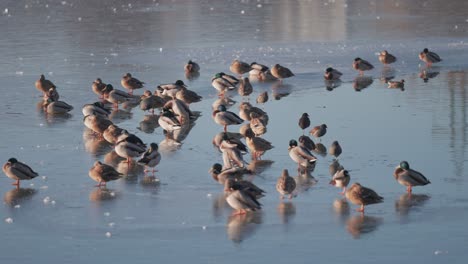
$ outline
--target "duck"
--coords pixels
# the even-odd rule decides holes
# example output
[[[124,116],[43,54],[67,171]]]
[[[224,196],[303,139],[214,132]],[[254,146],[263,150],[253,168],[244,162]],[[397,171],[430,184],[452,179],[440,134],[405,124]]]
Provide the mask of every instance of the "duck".
[[[182,101],[178,99],[173,99],[166,102],[163,107],[165,109],[170,109],[177,117],[180,124],[184,124],[189,122],[192,116],[192,119],[194,116],[190,109],[188,105]]]
[[[254,112],[251,112],[250,114],[251,116],[249,125],[250,129],[254,132],[255,136],[260,136],[266,133],[267,131],[266,125],[264,120],[261,118],[263,117]]]
[[[344,195],[346,192],[346,188],[348,185],[350,181],[350,175],[348,171],[343,169],[341,169],[334,174],[331,181],[328,183],[338,188],[343,188],[342,192],[339,194]]]
[[[46,102],[43,103],[43,106],[46,113],[51,114],[65,114],[73,110],[73,106],[72,106],[67,103],[63,101],[53,101],[53,100],[49,98]]]
[[[241,102],[239,106],[239,116],[245,121],[251,121],[251,113],[255,113],[257,117],[261,119],[264,125],[267,125],[269,120],[268,114],[263,110],[257,107],[253,106],[248,102]]]
[[[291,159],[298,164],[298,172],[301,172],[302,167],[306,171],[312,171],[315,167],[317,159],[309,150],[303,147],[299,146],[298,147],[298,142],[293,139],[289,141],[289,143],[288,152]]]
[[[191,73],[189,74],[198,73],[200,71],[200,67],[199,64],[191,60],[190,60],[184,65],[184,69],[185,73]]]
[[[102,134],[104,139],[111,144],[114,145],[118,142],[119,136],[121,135],[124,130],[116,125],[114,124],[110,124],[103,132]]]
[[[419,54],[419,59],[426,63],[429,68],[432,64],[433,63],[437,63],[442,61],[442,60],[439,55],[434,52],[430,51],[426,48],[420,53]]]
[[[43,93],[44,95],[48,92],[50,88],[56,88],[56,86],[49,80],[45,79],[45,76],[42,74],[41,74],[39,79],[35,82],[35,85],[36,89]]]
[[[299,120],[298,124],[301,129],[303,130],[303,134],[304,134],[304,130],[308,128],[309,126],[310,128],[310,121],[308,113],[303,113],[299,119]]]
[[[126,163],[130,164],[131,163],[131,159],[137,157],[141,156],[146,150],[146,148],[141,146],[140,144],[136,144],[129,141],[131,140],[124,139],[117,142],[115,148],[116,153],[121,157],[127,159]]]
[[[199,102],[204,98],[198,94],[194,91],[188,89],[184,86],[182,86],[180,90],[176,92],[175,98],[180,100],[189,105],[193,103]]]
[[[224,78],[225,76],[223,72],[215,74],[211,81],[212,86],[221,94],[219,95],[224,95],[225,92],[229,90],[232,90],[236,88],[236,83],[229,81],[229,78]]]
[[[405,80],[403,79],[399,81],[387,81],[388,87],[389,88],[395,88],[399,89],[404,90],[404,88]]]
[[[266,91],[265,91],[261,93],[257,96],[256,101],[257,104],[263,104],[267,102],[269,98],[268,96],[268,92]]]
[[[278,64],[275,64],[270,70],[272,75],[276,78],[280,80],[281,83],[283,79],[295,76],[290,69],[289,69]]]
[[[174,99],[175,97],[176,99],[176,93],[181,89],[184,87],[186,87],[185,83],[181,80],[177,80],[175,83],[163,84],[158,85],[157,88],[161,90],[162,90],[162,94],[170,97]]]
[[[389,51],[385,50],[381,52],[380,53],[378,58],[381,63],[385,65],[393,63],[397,60],[395,56],[387,52]]]
[[[243,215],[247,213],[247,211],[256,211],[261,209],[261,205],[258,201],[254,195],[247,191],[241,190],[235,190],[230,193],[230,194],[226,196],[226,202],[234,209],[238,211],[232,214],[235,215]]]
[[[243,96],[248,96],[253,93],[253,88],[250,82],[248,77],[246,77],[242,79],[238,88],[238,93],[239,95],[245,97]]]
[[[342,75],[343,74],[339,71],[331,67],[328,67],[325,71],[324,75],[324,79],[330,81],[335,81],[340,80],[340,78]]]
[[[237,102],[230,97],[225,95],[220,95],[219,98],[214,101],[212,105],[212,109],[217,109],[220,105],[224,105],[227,109],[228,108],[235,104]]]
[[[313,127],[310,131],[310,134],[316,138],[320,139],[321,142],[321,137],[325,135],[327,131],[327,125],[325,124],[323,124],[321,125]]]
[[[126,141],[139,146],[146,149],[147,146],[146,145],[139,137],[134,134],[128,132],[127,130],[123,129],[121,133],[118,137],[117,142],[124,140],[126,140]]]
[[[252,195],[257,199],[264,197],[266,192],[262,189],[257,186],[253,183],[252,182],[240,179],[229,178],[225,180],[224,191],[227,193],[229,193],[236,190],[242,190]]]
[[[51,99],[53,101],[58,101],[60,96],[59,95],[55,87],[52,87],[44,94],[43,99],[44,101],[48,101],[46,100]]]
[[[337,159],[341,154],[342,153],[342,149],[338,141],[333,141],[330,147],[329,148],[329,154],[333,156]]]
[[[362,75],[363,75],[364,70],[365,71],[371,70],[375,67],[372,64],[367,61],[362,59],[358,57],[354,59],[354,61],[352,65],[354,69],[359,71],[361,76]]]
[[[144,164],[145,168],[144,172],[145,174],[150,171],[147,167],[151,167],[153,169],[151,170],[153,177],[155,172],[154,166],[155,167],[160,163],[161,159],[161,155],[158,151],[158,144],[153,142],[148,149],[143,155],[143,157],[139,160],[138,161],[139,164]]]
[[[97,78],[92,84],[92,91],[99,96],[100,99],[103,99],[104,91],[106,84],[102,82],[101,78]]]
[[[360,208],[356,211],[363,213],[364,213],[365,207],[367,205],[379,203],[383,202],[384,198],[379,195],[373,190],[369,188],[365,187],[358,183],[353,183],[350,188],[347,189],[345,193],[347,199],[352,203],[358,205],[360,205]]]
[[[251,171],[244,167],[239,167],[223,168],[223,167],[220,163],[217,163],[213,164],[209,171],[209,172],[214,180],[220,184],[224,185],[228,179],[242,179],[243,175],[245,174],[252,173]]]
[[[13,185],[17,187],[19,190],[20,186],[20,181],[23,180],[30,180],[40,175],[36,172],[29,166],[24,163],[19,161],[15,158],[10,158],[2,167],[3,171],[7,177],[11,179],[16,180],[17,181],[11,185]]]
[[[135,100],[135,98],[127,93],[121,90],[115,89],[114,88],[111,84],[107,84],[103,91],[104,95],[104,99],[105,99],[111,103],[112,103],[115,109],[118,109],[118,104],[122,104],[122,103]]]
[[[230,111],[227,111],[225,106],[224,105],[220,105],[217,110],[213,111],[212,116],[215,122],[216,123],[223,126],[224,128],[224,132],[227,132],[227,126],[233,125],[237,125],[242,124],[244,120],[243,120],[236,114]]]
[[[296,189],[296,183],[293,177],[289,176],[288,170],[287,169],[283,169],[282,174],[278,179],[276,185],[276,189],[280,194],[280,198],[284,200],[284,196],[289,195],[289,199],[292,199],[294,190]]]
[[[395,169],[393,174],[396,180],[402,185],[407,186],[407,191],[408,193],[412,193],[412,187],[415,186],[423,186],[431,183],[423,174],[410,168],[409,163],[406,161],[402,161]]]
[[[239,133],[225,132],[221,132],[217,134],[213,140],[213,144],[218,147],[221,152],[225,149],[230,149],[234,148],[238,149],[241,153],[242,154],[246,154],[248,151],[247,146],[240,139],[244,136],[243,135]]]
[[[332,175],[332,177],[339,171],[344,169],[344,167],[340,164],[338,160],[334,159],[330,165],[329,166],[329,172],[331,177]]]
[[[269,70],[269,67],[265,66],[267,65],[260,64],[256,62],[253,62],[250,64],[251,70],[249,73],[250,76],[254,76],[256,78],[260,80],[261,79],[261,75],[265,73],[265,72]]]
[[[311,151],[315,150],[316,146],[313,140],[309,137],[305,135],[303,135],[298,138],[299,146],[308,150]]]
[[[102,136],[103,132],[111,125],[113,124],[113,122],[106,118],[95,114],[91,114],[84,117],[83,121],[85,126],[92,130],[92,131],[100,136]]]
[[[144,86],[144,82],[142,82],[139,80],[133,77],[132,76],[130,73],[126,73],[122,78],[121,80],[121,84],[125,89],[129,90],[129,94],[132,95],[133,95],[133,90],[143,88]]]
[[[250,150],[252,157],[253,160],[259,160],[264,153],[269,150],[273,148],[273,145],[267,140],[260,137],[256,137],[254,133],[251,129],[247,129],[249,130],[246,130],[244,135],[246,139],[246,144]]]
[[[181,129],[181,125],[179,121],[176,117],[173,112],[168,109],[164,108],[158,120],[158,123],[164,130],[169,131],[179,130]]]
[[[90,169],[89,172],[89,176],[98,183],[95,187],[100,187],[104,186],[105,187],[107,182],[120,179],[120,178],[124,176],[111,166],[100,162],[101,161],[95,161],[93,165]]]
[[[82,109],[83,116],[85,116],[93,114],[98,115],[105,118],[109,118],[108,117],[111,113],[111,111],[107,108],[105,107],[104,103],[100,102],[94,102],[96,103],[85,104]]]
[[[164,99],[156,95],[153,95],[150,90],[145,90],[142,96],[141,97],[140,105],[140,109],[144,111],[150,111],[153,115],[154,113],[154,109],[163,107],[166,102]]]
[[[252,68],[251,68],[250,64],[247,63],[236,59],[236,60],[233,61],[230,66],[230,71],[237,75],[241,76],[245,73],[246,73],[250,72]]]

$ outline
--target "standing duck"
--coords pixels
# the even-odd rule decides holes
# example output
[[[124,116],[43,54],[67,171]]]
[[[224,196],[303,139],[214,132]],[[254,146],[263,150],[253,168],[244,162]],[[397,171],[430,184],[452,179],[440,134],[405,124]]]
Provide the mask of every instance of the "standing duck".
[[[222,76],[225,76],[223,72],[215,74],[215,76],[211,79],[211,83],[214,88],[221,94],[219,95],[224,95],[225,92],[236,88],[236,83],[229,80],[229,78],[225,78]]]
[[[369,188],[363,186],[358,183],[354,183],[350,188],[348,188],[345,194],[347,199],[351,202],[357,205],[360,205],[360,209],[356,211],[364,213],[364,209],[365,205],[367,205],[384,202],[383,201],[383,197],[379,196],[376,192]]]
[[[118,104],[121,104],[125,102],[134,100],[134,97],[125,92],[121,90],[115,89],[114,88],[111,84],[107,84],[103,91],[104,95],[104,99],[105,99],[111,103],[112,103],[115,109],[118,109]]]
[[[267,151],[273,148],[273,145],[268,141],[260,137],[256,137],[254,133],[251,129],[247,129],[244,135],[246,139],[246,143],[251,152],[253,160],[257,160]]]
[[[334,174],[330,183],[332,185],[339,188],[343,188],[342,192],[340,194],[344,195],[346,191],[346,187],[347,187],[350,181],[350,176],[348,171],[343,169],[341,169]]]
[[[439,55],[434,52],[430,51],[426,48],[419,54],[419,59],[426,63],[429,68],[432,64],[433,63],[437,63],[441,61],[443,61],[442,60]]]
[[[46,113],[51,114],[65,114],[73,110],[73,106],[72,106],[65,102],[61,101],[54,101],[54,100],[50,98],[45,102],[44,101],[43,106]]]
[[[121,136],[124,130],[116,125],[112,124],[110,124],[103,132],[103,136],[106,141],[113,145],[115,145],[119,140],[118,141],[119,136]]]
[[[129,94],[132,95],[133,95],[133,90],[143,88],[144,84],[144,82],[142,82],[139,80],[133,77],[132,76],[130,73],[127,73],[122,77],[121,82],[121,86],[130,91]]]
[[[289,143],[288,152],[291,159],[298,164],[298,172],[301,172],[301,169],[305,169],[307,171],[312,171],[315,167],[317,158],[306,148],[299,146],[298,147],[298,142],[293,139],[289,141]]]
[[[329,154],[333,156],[337,159],[341,154],[342,153],[342,149],[338,141],[333,141],[329,149]]]
[[[85,116],[93,114],[99,115],[99,116],[107,118],[111,113],[111,111],[105,107],[105,105],[101,102],[94,102],[96,103],[86,104],[84,105],[82,109],[83,116]]]
[[[183,88],[184,87],[186,87],[185,83],[181,80],[177,80],[175,83],[163,84],[158,85],[157,88],[161,90],[162,90],[162,95],[168,96],[174,99],[176,96],[177,92]]]
[[[236,59],[236,60],[233,61],[230,66],[230,71],[237,75],[241,76],[245,73],[247,73],[252,69],[250,65],[247,63]]]
[[[199,64],[191,60],[189,60],[184,66],[184,70],[186,74],[188,73],[192,74],[194,73],[198,73],[200,71],[200,67]]]
[[[202,96],[199,95],[194,91],[188,89],[184,86],[182,86],[180,90],[176,92],[176,96],[175,94],[176,99],[178,99],[182,101],[188,105],[194,103],[199,102],[202,100]]]
[[[225,106],[224,105],[220,105],[217,110],[213,111],[212,116],[215,122],[220,125],[224,126],[224,132],[227,132],[227,126],[232,125],[238,125],[243,123],[243,120],[236,114],[230,111],[227,111]]]
[[[116,180],[124,176],[111,166],[100,162],[101,161],[95,161],[95,162],[89,171],[89,176],[99,184],[95,186],[98,187],[106,186],[106,183],[110,181]]]
[[[259,210],[261,209],[261,205],[253,194],[249,192],[242,190],[236,190],[232,192],[226,197],[226,199],[227,203],[233,208],[238,211],[232,215],[239,215],[246,214],[248,210],[249,211],[254,211]]]
[[[293,193],[296,187],[296,183],[293,177],[290,177],[287,169],[284,169],[282,173],[282,174],[277,181],[276,188],[277,190],[280,194],[280,198],[283,199],[285,195],[289,195],[289,199],[292,199],[293,195]]]
[[[146,166],[145,167],[144,173],[151,171],[148,169],[145,168],[147,167],[151,167],[152,169],[152,175],[154,176],[155,169],[153,168],[155,167],[160,163],[161,159],[161,155],[158,151],[158,145],[155,143],[151,143],[149,149],[144,153],[142,158],[137,162]]]
[[[313,127],[311,131],[310,130],[310,134],[316,138],[319,138],[321,142],[321,140],[320,138],[326,134],[327,130],[327,125],[325,124],[324,124],[317,126]]]
[[[38,90],[44,94],[48,92],[50,88],[56,88],[56,86],[49,80],[45,79],[45,76],[42,74],[41,73],[40,79],[35,82],[35,86],[37,90]]]
[[[110,120],[104,117],[99,116],[99,115],[92,114],[84,117],[83,121],[85,126],[92,130],[92,131],[100,136],[102,136],[103,132],[111,125],[114,124]]]
[[[129,141],[131,140],[124,139],[119,141],[118,141],[115,147],[115,149],[116,153],[121,157],[127,159],[126,163],[130,164],[132,158],[138,157],[142,155],[146,150],[146,149],[139,144],[136,144]]]
[[[304,134],[304,130],[308,128],[310,126],[310,122],[309,115],[307,113],[303,113],[299,120],[298,124],[301,129],[303,130],[303,134]]]
[[[324,79],[330,81],[334,81],[339,80],[342,75],[342,73],[335,69],[331,67],[330,67],[326,69],[324,75]]]
[[[423,186],[431,183],[423,174],[410,168],[409,163],[406,161],[402,161],[399,165],[395,170],[393,174],[396,180],[402,185],[407,186],[407,192],[410,193],[412,192],[412,187],[415,186]]]
[[[383,50],[385,51],[380,52],[379,57],[378,57],[380,62],[385,65],[393,63],[397,60],[395,56],[387,52],[387,50]]]
[[[103,81],[99,78],[97,78],[92,84],[92,91],[100,97],[100,99],[103,99],[104,91],[106,84],[102,82]]]
[[[245,97],[243,96],[248,96],[253,92],[253,88],[250,82],[248,77],[246,77],[242,79],[238,88],[238,92],[240,96]]]
[[[8,177],[14,180],[16,180],[17,181],[11,185],[15,185],[18,189],[20,186],[20,180],[29,180],[39,176],[39,174],[33,170],[32,169],[32,168],[25,164],[19,161],[15,158],[10,158],[2,167],[3,171],[6,175]]]
[[[362,75],[363,75],[364,70],[365,71],[371,70],[375,67],[367,61],[362,59],[358,57],[357,59],[356,57],[352,65],[354,69],[359,71],[361,76]]]
[[[291,70],[278,64],[275,64],[271,69],[271,74],[276,78],[280,80],[281,83],[283,79],[295,76],[291,71]]]
[[[173,112],[168,109],[164,108],[158,120],[158,123],[164,130],[169,131],[179,130],[181,129],[181,125],[179,121],[176,117]]]
[[[153,95],[150,90],[145,90],[142,96],[141,97],[140,105],[140,109],[144,111],[150,111],[153,115],[154,113],[154,109],[163,107],[166,102],[164,99],[156,95]]]

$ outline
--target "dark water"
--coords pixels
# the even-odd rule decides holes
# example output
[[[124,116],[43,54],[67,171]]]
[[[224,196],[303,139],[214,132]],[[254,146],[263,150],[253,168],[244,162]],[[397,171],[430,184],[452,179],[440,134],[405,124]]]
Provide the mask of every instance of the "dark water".
[[[465,263],[467,235],[466,152],[467,94],[468,4],[463,1],[139,1],[5,1],[0,4],[1,62],[0,77],[3,94],[0,106],[0,155],[2,162],[13,156],[31,165],[42,177],[22,183],[22,189],[16,191],[7,177],[0,177],[0,190],[4,203],[0,208],[2,243],[0,258],[5,263],[112,261],[118,263],[167,261],[204,263],[319,262],[342,263],[408,262],[421,263]],[[157,170],[161,185],[145,185],[141,167],[130,168],[127,178],[108,184],[108,190],[97,190],[87,173],[95,160],[110,161],[122,172],[127,167],[111,156],[111,147],[90,138],[82,122],[81,105],[98,100],[91,90],[91,82],[98,77],[120,89],[120,77],[127,72],[146,82],[148,89],[181,79],[204,97],[204,101],[191,105],[191,109],[203,113],[178,149],[166,142],[161,128],[149,126],[139,108],[113,113],[113,121],[148,142],[160,143],[163,159]],[[251,102],[263,90],[269,91],[271,100],[263,106],[270,116],[266,138],[276,146],[262,157],[274,163],[256,164],[260,171],[253,181],[267,191],[262,212],[241,217],[230,217],[231,209],[224,201],[222,189],[207,173],[211,165],[222,160],[211,144],[212,137],[223,129],[211,119],[211,106],[217,95],[209,82],[213,74],[220,71],[229,72],[229,65],[234,58],[272,65],[277,62],[288,67],[298,76],[286,80],[282,87],[255,82]],[[276,180],[284,167],[294,172],[296,167],[287,154],[288,141],[302,134],[296,122],[303,112],[308,112],[314,126],[325,122],[330,130],[321,142],[327,147],[337,139],[344,149],[340,162],[350,171],[352,179],[372,188],[386,198],[384,203],[367,207],[365,217],[353,211],[355,206],[342,201],[337,189],[328,185],[330,156],[320,157],[313,175],[318,182],[290,202],[281,202],[275,188]],[[69,116],[46,116],[37,107],[40,97],[33,84],[42,72],[56,84],[62,99],[76,107]],[[402,159],[430,178],[432,185],[416,188],[409,198],[404,188],[393,179],[392,172]],[[351,69],[352,60],[358,56],[368,60],[377,67],[367,74],[373,84],[357,93],[355,87],[357,72]],[[323,70],[330,65],[344,72],[342,85],[332,91],[326,91],[322,77]],[[427,70],[416,55],[425,47],[436,51],[445,61]],[[202,69],[199,79],[186,81],[182,67],[189,58],[199,62]],[[376,53],[386,48],[399,58],[391,69],[379,65]],[[386,88],[380,77],[389,74],[406,81],[405,91]],[[433,74],[426,82],[419,77],[424,70]],[[237,113],[237,104],[230,109]],[[233,100],[242,101],[237,94]]]

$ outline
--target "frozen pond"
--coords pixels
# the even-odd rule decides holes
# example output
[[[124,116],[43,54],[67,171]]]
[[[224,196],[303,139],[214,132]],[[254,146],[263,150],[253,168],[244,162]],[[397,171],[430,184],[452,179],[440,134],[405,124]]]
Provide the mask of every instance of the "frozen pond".
[[[0,207],[1,263],[78,263],[103,261],[117,263],[189,262],[194,263],[302,263],[306,262],[333,263],[465,263],[468,253],[466,249],[468,209],[467,178],[467,137],[468,1],[279,1],[120,1],[57,1],[7,1],[0,3],[1,54],[0,155],[2,164],[12,156],[27,163],[42,176],[23,183],[19,191],[10,185],[13,181],[2,174],[0,178],[0,194],[4,201]],[[223,129],[212,120],[212,104],[217,98],[216,90],[211,86],[211,77],[220,70],[228,73],[230,63],[237,58],[249,62],[256,61],[270,66],[279,63],[290,68],[297,76],[285,80],[283,85],[255,82],[251,102],[263,91],[269,91],[270,99],[262,108],[269,114],[268,132],[264,135],[275,147],[264,155],[252,181],[266,191],[261,212],[231,218],[232,209],[225,202],[221,185],[213,181],[208,171],[213,163],[222,161],[221,154],[211,145],[212,138]],[[146,83],[146,88],[153,91],[158,84],[184,80],[190,88],[203,96],[203,101],[191,105],[191,109],[202,112],[178,149],[169,145],[160,126],[153,126],[139,107],[112,113],[113,122],[142,138],[144,142],[161,144],[162,160],[158,168],[159,185],[144,184],[143,166],[128,167],[113,156],[111,145],[90,138],[82,120],[81,106],[98,100],[90,85],[98,77],[120,89],[120,79],[127,71]],[[329,185],[331,156],[320,156],[313,175],[318,183],[307,188],[291,201],[281,202],[274,184],[284,168],[295,173],[296,166],[287,153],[288,141],[303,134],[297,123],[303,112],[308,112],[313,126],[326,123],[329,130],[321,141],[327,148],[337,139],[344,149],[339,161],[350,171],[351,179],[375,190],[385,198],[385,202],[367,207],[365,217],[354,211],[357,207],[344,201],[337,188]],[[67,116],[46,116],[38,106],[42,99],[33,85],[41,73],[54,82],[62,99],[76,108]],[[415,188],[411,198],[392,176],[393,170],[404,159],[431,180],[432,184]],[[108,189],[96,189],[87,172],[96,159],[106,162],[127,174],[125,178],[108,184]],[[371,83],[367,88],[355,86],[358,73],[350,67],[355,56],[374,63],[375,69],[366,73]],[[342,85],[330,91],[325,88],[322,71],[331,65],[344,73]],[[428,70],[418,58],[418,53],[426,47],[437,52],[444,60]],[[199,78],[186,80],[182,67],[191,58],[202,66]],[[386,48],[399,60],[388,69],[378,62],[377,53]],[[388,89],[381,76],[393,76],[406,81],[405,90]],[[243,101],[237,93],[232,93],[234,101]],[[238,103],[229,109],[238,113]],[[238,131],[239,126],[232,126],[229,131]]]

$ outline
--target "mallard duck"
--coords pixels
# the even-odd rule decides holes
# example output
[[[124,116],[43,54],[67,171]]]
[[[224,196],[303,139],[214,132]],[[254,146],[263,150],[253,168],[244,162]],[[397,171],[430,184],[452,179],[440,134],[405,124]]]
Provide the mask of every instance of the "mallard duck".
[[[266,125],[261,116],[254,112],[252,112],[250,113],[251,117],[249,125],[250,129],[254,132],[255,136],[260,136],[266,133],[267,131]]]
[[[49,99],[53,101],[58,101],[60,96],[59,95],[55,87],[52,87],[44,94],[43,99],[45,101],[49,100]]]
[[[319,138],[321,142],[321,137],[325,135],[327,131],[327,125],[325,124],[321,124],[323,125],[316,126],[311,129],[310,134],[316,138]]]
[[[291,159],[298,164],[298,172],[301,172],[301,168],[303,168],[307,171],[312,171],[315,167],[317,158],[307,149],[298,145],[298,142],[293,139],[289,141],[289,143],[288,152]]]
[[[293,177],[290,177],[287,169],[284,169],[282,173],[282,174],[277,181],[276,188],[276,189],[280,194],[280,198],[283,199],[285,195],[289,195],[289,199],[292,199],[294,190],[296,189],[296,183]]]
[[[365,205],[367,205],[384,202],[383,201],[383,197],[379,196],[376,192],[369,188],[363,186],[358,183],[354,183],[351,187],[347,189],[345,193],[348,200],[353,203],[362,206],[357,211],[363,213]]]
[[[383,50],[385,51],[380,52],[379,57],[378,56],[380,62],[384,64],[384,65],[393,63],[397,60],[395,56],[387,52],[387,50]]]
[[[224,105],[220,105],[217,110],[213,111],[212,116],[215,122],[220,125],[224,126],[224,132],[227,132],[227,126],[232,125],[238,125],[243,123],[243,120],[236,114],[230,111],[227,111],[225,106]]]
[[[213,102],[212,107],[214,109],[219,109],[217,108],[221,105],[223,105],[227,108],[228,108],[235,104],[237,102],[231,98],[230,97],[225,95],[220,95],[218,99]]]
[[[343,188],[342,192],[340,194],[344,195],[346,191],[346,187],[347,187],[350,181],[350,176],[348,171],[343,169],[341,169],[334,174],[331,181],[329,183],[334,186],[339,188]]]
[[[307,113],[303,113],[299,120],[298,124],[301,129],[303,130],[303,134],[304,134],[304,130],[308,128],[309,127],[311,123],[310,122],[309,115]]]
[[[221,135],[220,136],[219,143],[217,146],[221,152],[225,150],[226,149],[230,149],[234,148],[238,149],[241,153],[242,154],[248,153],[247,146],[240,140],[243,136],[239,133],[221,132],[216,135]],[[215,141],[217,136],[214,139]]]
[[[267,125],[269,120],[268,114],[260,108],[253,106],[248,102],[241,102],[239,106],[239,115],[242,119],[246,121],[250,121],[251,119],[251,113],[255,113],[257,117],[261,119],[264,125]]]
[[[14,180],[16,180],[17,181],[11,185],[15,185],[18,189],[20,186],[20,180],[30,180],[38,176],[39,176],[39,174],[33,170],[32,169],[32,168],[25,164],[19,161],[15,158],[10,158],[2,167],[3,171],[6,175],[8,177]]]
[[[263,154],[267,151],[273,148],[273,145],[268,141],[262,138],[258,137],[255,136],[254,132],[250,129],[248,129],[245,133],[244,135],[246,139],[246,144],[250,150],[251,151],[252,159],[256,160],[260,159]]]
[[[259,79],[257,80],[261,80],[261,75],[265,73],[265,72],[269,70],[269,69],[270,68],[265,65],[254,62],[253,61],[250,65],[251,69],[249,73],[249,75],[253,77]]]
[[[103,132],[103,136],[106,141],[113,145],[117,143],[118,141],[119,136],[122,134],[123,130],[123,129],[114,124],[110,124]]]
[[[144,169],[145,174],[150,171],[150,170],[146,169],[146,167],[150,167],[154,169],[151,170],[152,172],[153,177],[155,171],[154,167],[155,167],[160,163],[161,159],[161,155],[158,151],[158,145],[155,143],[151,143],[149,148],[148,149],[143,155],[143,156],[139,161],[138,159],[138,163],[145,165],[145,171]]]
[[[82,109],[83,116],[92,115],[92,114],[99,115],[99,116],[107,118],[111,113],[111,111],[107,108],[105,106],[102,102],[94,102],[96,103],[86,104],[84,105]]]
[[[242,79],[238,88],[238,92],[240,96],[248,96],[253,92],[253,88],[249,80],[250,79],[246,77]]]
[[[333,141],[329,149],[329,154],[337,158],[341,155],[342,151],[342,149],[338,141]]]
[[[169,101],[162,107],[165,109],[170,109],[177,117],[180,124],[184,124],[189,122],[190,118],[194,116],[190,109],[188,105],[182,101],[178,99],[173,99]]]
[[[99,184],[95,186],[97,187],[106,186],[106,183],[110,181],[116,180],[124,176],[111,166],[100,162],[101,161],[95,161],[95,162],[89,171],[89,176]]]
[[[242,153],[242,151],[238,148],[237,147],[227,148],[220,147],[221,152],[222,150],[222,155],[224,166],[222,167],[227,168],[233,168],[235,167],[244,168],[246,163],[243,158]]]
[[[111,103],[113,103],[114,108],[118,110],[118,104],[122,104],[122,103],[130,101],[135,100],[134,97],[123,91],[122,90],[114,89],[112,85],[111,84],[107,84],[103,91],[104,96],[104,100],[105,99]]]
[[[441,61],[443,61],[442,60],[439,55],[434,52],[430,51],[426,48],[420,53],[419,54],[419,59],[426,63],[429,68],[432,64],[433,63],[437,63]]]
[[[362,59],[358,57],[357,59],[356,57],[352,65],[354,69],[359,71],[361,76],[362,75],[363,75],[364,70],[365,71],[371,70],[375,67],[367,61]]]
[[[181,125],[179,121],[176,117],[173,112],[168,109],[164,108],[158,120],[158,123],[164,130],[168,131],[172,131],[181,129]]]
[[[40,77],[35,83],[35,86],[37,90],[38,90],[44,94],[48,92],[50,88],[56,88],[56,86],[49,80],[45,79],[45,77],[42,73]]]
[[[225,77],[224,73],[220,72],[222,73],[218,73],[211,79],[211,83],[212,85],[221,95],[225,93],[226,91],[231,90],[236,88],[236,84],[231,82],[227,78],[223,78],[224,75]]]
[[[127,163],[131,164],[130,163],[132,158],[138,157],[142,155],[146,150],[146,148],[141,146],[141,145],[133,143],[126,139],[117,142],[115,149],[116,153],[120,156],[127,159]]]
[[[252,69],[250,65],[247,63],[242,61],[236,60],[235,60],[231,63],[230,67],[230,71],[237,75],[241,76],[245,73],[247,73]]]
[[[388,85],[388,88],[396,88],[404,90],[404,86],[405,80],[402,79],[401,81],[387,81]]]
[[[134,134],[130,133],[126,130],[124,129],[118,137],[117,142],[124,140],[133,144],[135,144],[141,147],[146,149],[147,146],[146,145],[139,137]]]
[[[43,105],[45,112],[49,114],[64,114],[70,112],[72,109],[73,111],[73,106],[70,105],[65,102],[61,101],[53,101],[52,99],[48,99]]]
[[[157,87],[158,89],[162,89],[162,94],[170,97],[174,99],[175,97],[176,99],[176,93],[181,89],[184,87],[186,87],[184,82],[181,80],[177,80],[175,83],[163,84],[158,85]]]
[[[105,98],[103,97],[104,93],[103,89],[104,90],[106,86],[106,84],[102,82],[103,81],[99,78],[97,78],[92,84],[92,91],[100,97],[100,99]]]
[[[238,211],[232,215],[239,215],[246,214],[248,210],[249,211],[254,211],[259,210],[261,209],[261,205],[257,200],[254,195],[247,191],[242,190],[238,190],[231,192],[226,198],[227,203],[234,209]]]
[[[229,178],[225,180],[224,191],[227,193],[229,193],[236,190],[242,190],[252,195],[258,199],[265,196],[264,193],[267,193],[253,183],[249,181],[239,179],[235,178]]]
[[[143,95],[141,97],[140,105],[140,109],[144,111],[151,111],[154,115],[154,109],[163,107],[166,102],[164,99],[156,95],[153,95],[150,90],[145,90]]]
[[[227,179],[242,179],[243,175],[248,173],[252,173],[251,171],[244,167],[237,167],[225,168],[224,170],[222,165],[218,163],[214,163],[216,164],[213,164],[209,171],[213,179],[219,183],[224,185]]]
[[[183,87],[178,91],[177,92],[175,97],[188,105],[194,103],[199,102],[202,100],[202,96],[199,95],[195,92],[186,88],[185,86],[181,86]]]
[[[305,135],[303,135],[298,138],[299,146],[306,149],[310,151],[314,150],[316,147],[316,146],[313,140],[309,137]]]
[[[87,127],[96,133],[101,136],[106,129],[111,125],[114,124],[110,120],[104,117],[101,117],[97,115],[93,114],[84,117],[83,121],[86,127]]]
[[[324,79],[327,80],[331,81],[335,81],[339,80],[342,75],[342,73],[335,69],[331,67],[328,67],[325,71],[324,75]]]
[[[263,104],[267,102],[269,98],[268,96],[268,92],[266,91],[265,91],[261,93],[257,96],[256,101],[257,104]]]
[[[279,80],[271,73],[271,69],[269,69],[267,70],[259,73],[258,80],[264,82],[271,82]]]
[[[194,62],[191,60],[190,60],[184,65],[184,69],[185,73],[198,73],[200,71],[200,67],[198,63]]]
[[[412,187],[415,186],[423,186],[431,183],[423,174],[410,168],[409,163],[406,161],[402,161],[399,165],[395,170],[393,174],[396,180],[402,185],[407,186],[407,192],[410,193],[412,192]]]
[[[133,90],[143,88],[144,84],[144,82],[142,82],[139,80],[133,77],[132,76],[130,73],[127,73],[122,77],[121,82],[121,86],[130,91],[129,94],[133,95]]]
[[[242,134],[234,132],[220,132],[214,136],[212,141],[213,145],[219,148],[223,142],[223,141],[227,140],[228,142],[232,142],[237,145],[239,143],[244,144],[239,140],[244,137],[243,136]]]
[[[276,78],[280,80],[281,83],[283,79],[295,76],[291,71],[291,70],[278,64],[275,64],[270,70],[272,75]]]
[[[233,75],[229,75],[223,72],[220,72],[221,75],[223,79],[227,80],[227,81],[236,86],[239,84],[240,84],[240,80],[234,76]]]

